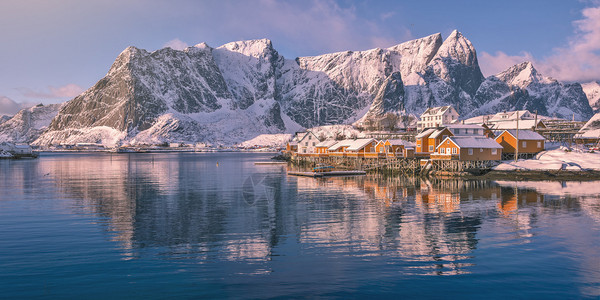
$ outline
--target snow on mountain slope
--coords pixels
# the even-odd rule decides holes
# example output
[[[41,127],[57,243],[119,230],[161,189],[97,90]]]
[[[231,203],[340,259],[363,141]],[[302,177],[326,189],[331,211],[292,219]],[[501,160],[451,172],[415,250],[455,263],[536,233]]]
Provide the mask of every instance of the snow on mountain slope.
[[[581,84],[582,87],[584,92],[585,93],[590,105],[594,111],[595,112],[599,112],[600,110],[600,82],[596,81],[591,81],[593,82],[585,83]]]
[[[41,104],[27,109],[23,109],[14,116],[5,121],[0,124],[0,142],[14,142],[16,143],[29,142],[37,138],[46,128],[57,114],[62,104],[53,104],[45,106]]]
[[[204,43],[180,51],[167,48],[152,52],[130,47],[118,56],[106,76],[88,90],[66,103],[36,143],[42,145],[55,144],[65,140],[85,142],[120,143],[149,143],[175,141],[234,144],[251,139],[261,134],[289,133],[305,128],[331,124],[348,124],[360,119],[380,117],[388,113],[419,114],[431,106],[452,105],[464,116],[514,109],[527,109],[568,118],[574,113],[578,120],[591,116],[591,110],[579,84],[563,84],[541,75],[529,64],[517,65],[500,74],[485,79],[479,68],[475,46],[458,31],[453,31],[444,41],[439,33],[384,49],[340,52],[285,60],[267,39],[233,42],[213,49]]]
[[[530,111],[536,111],[542,115],[555,116],[561,118],[570,119],[574,116],[576,120],[587,120],[593,112],[581,87],[578,83],[566,84],[561,83],[554,79],[541,75],[529,61],[511,67],[500,73],[489,77],[480,85],[475,96],[481,103],[480,107],[465,116],[475,116],[483,114],[490,114],[506,110],[517,110],[526,109]]]

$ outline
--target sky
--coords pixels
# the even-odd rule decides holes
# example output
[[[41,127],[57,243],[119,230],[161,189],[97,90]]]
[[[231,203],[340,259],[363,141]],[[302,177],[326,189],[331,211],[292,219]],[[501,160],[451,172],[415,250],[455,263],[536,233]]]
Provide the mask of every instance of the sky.
[[[242,1],[212,0],[197,1],[193,0],[105,0],[91,1],[69,0],[0,0],[0,114],[14,114],[18,109],[40,103],[59,103],[70,99],[92,86],[104,76],[119,53],[131,45],[151,51],[166,47],[178,49],[204,42],[213,47],[234,41],[264,38],[272,40],[274,48],[282,55],[291,59],[340,51],[382,48],[440,32],[444,38],[456,28],[475,45],[483,74],[487,77],[523,61],[531,61],[542,74],[567,82],[587,82],[600,79],[600,0],[578,0],[428,1],[309,0],[299,1],[251,0]]]

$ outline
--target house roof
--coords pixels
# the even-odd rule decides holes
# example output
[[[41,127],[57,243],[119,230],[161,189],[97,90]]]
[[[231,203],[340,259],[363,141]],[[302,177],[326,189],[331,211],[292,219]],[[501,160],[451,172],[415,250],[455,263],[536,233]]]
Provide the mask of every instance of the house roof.
[[[335,151],[342,147],[346,147],[350,146],[353,140],[346,139],[344,140],[338,141],[338,142],[328,148],[329,151]]]
[[[500,112],[491,117],[488,121],[492,122],[510,120],[516,120],[517,118],[517,112],[518,114],[518,118],[521,120],[529,119],[533,118],[532,114],[527,110],[520,110],[518,111]]]
[[[491,129],[496,130],[501,130],[516,129],[517,127],[517,122],[516,120],[514,121],[506,121],[498,122],[491,124]],[[536,124],[535,120],[519,120],[518,123],[519,128],[523,128],[524,129],[529,128],[533,128],[537,125]],[[544,123],[540,120],[538,120],[538,123]]]
[[[428,129],[422,132],[417,135],[416,134],[416,138],[420,138],[428,136],[435,131],[437,130],[433,128],[429,128],[431,129]]]
[[[436,138],[445,131],[446,128],[440,128],[442,129],[437,129],[428,137],[431,138]]]
[[[545,140],[545,138],[541,135],[536,132],[529,130],[519,130],[518,137],[519,135],[519,140]],[[517,134],[516,129],[512,129],[510,130],[504,130],[501,134],[505,132],[509,133],[511,135],[516,138]]]
[[[297,146],[298,145],[298,141],[293,140],[289,142],[288,142],[290,146],[296,145]]]
[[[358,139],[353,141],[346,150],[349,151],[357,151],[363,148],[374,141],[376,140],[371,138],[369,139]]]
[[[447,111],[452,107],[450,106],[440,106],[442,107],[438,107],[428,108],[422,115],[421,113],[421,117],[426,116],[437,116],[441,115]]]
[[[415,143],[400,139],[394,139],[390,140],[387,141],[389,141],[391,145],[395,145],[407,147],[414,147],[415,145]]]
[[[437,148],[441,147],[445,144],[446,140],[450,139],[454,144],[460,148],[488,148],[492,149],[494,148],[498,149],[502,149],[502,146],[492,139],[484,137],[472,136],[455,136],[451,137],[447,137]]]
[[[483,127],[482,125],[474,124],[453,124],[445,126],[449,129],[483,129]]]
[[[324,147],[328,148],[336,144],[339,141],[331,140],[326,140],[316,144],[315,148],[316,147]]]

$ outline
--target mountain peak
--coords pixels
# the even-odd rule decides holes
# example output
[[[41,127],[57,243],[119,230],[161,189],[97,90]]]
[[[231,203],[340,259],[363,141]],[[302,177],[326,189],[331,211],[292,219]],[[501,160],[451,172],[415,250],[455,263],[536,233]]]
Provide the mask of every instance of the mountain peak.
[[[218,49],[226,49],[230,51],[239,53],[248,56],[256,57],[257,58],[266,57],[275,52],[271,40],[264,38],[265,39],[260,39],[240,41],[228,43],[217,48]]]
[[[532,83],[537,83],[541,82],[546,83],[550,83],[554,81],[554,80],[548,77],[544,77],[538,72],[530,61],[526,61],[519,64],[510,67],[506,70],[494,76],[505,82],[521,87],[527,86]]]

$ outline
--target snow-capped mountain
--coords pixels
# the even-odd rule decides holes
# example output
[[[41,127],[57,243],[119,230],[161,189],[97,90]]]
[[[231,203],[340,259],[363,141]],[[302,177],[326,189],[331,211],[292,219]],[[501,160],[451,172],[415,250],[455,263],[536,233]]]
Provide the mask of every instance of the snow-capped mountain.
[[[0,142],[15,142],[19,143],[26,142],[30,142],[35,139],[45,130],[52,120],[57,114],[62,104],[40,105],[42,104],[29,108],[20,110],[17,114],[0,124]]]
[[[585,83],[581,84],[582,87],[584,92],[588,98],[589,104],[595,112],[600,112],[600,82],[596,81],[591,81],[593,82]]]
[[[234,42],[215,48],[202,43],[181,51],[166,48],[151,52],[133,47],[127,48],[118,56],[106,76],[88,90],[66,103],[44,133],[34,142],[40,146],[67,142],[96,142],[112,145],[123,143],[143,144],[176,141],[234,144],[251,139],[261,134],[291,133],[300,129],[331,124],[349,124],[361,119],[380,118],[389,113],[400,115],[419,114],[431,106],[453,105],[463,117],[509,109],[531,109],[540,113],[570,118],[573,113],[577,119],[587,119],[593,114],[579,84],[563,84],[540,74],[527,62],[485,79],[479,68],[475,46],[458,31],[453,31],[444,41],[439,33],[383,49],[349,51],[292,59],[281,57],[268,39]]]
[[[574,116],[575,120],[586,120],[594,114],[580,84],[576,83],[561,83],[554,79],[540,75],[531,62],[524,62],[514,66],[498,74],[488,77],[478,88],[475,98],[483,105],[466,116],[474,116],[495,113],[501,111],[519,110],[524,109],[537,112],[542,115],[555,116],[561,118],[570,119]]]

